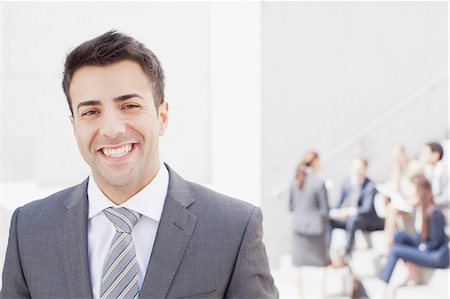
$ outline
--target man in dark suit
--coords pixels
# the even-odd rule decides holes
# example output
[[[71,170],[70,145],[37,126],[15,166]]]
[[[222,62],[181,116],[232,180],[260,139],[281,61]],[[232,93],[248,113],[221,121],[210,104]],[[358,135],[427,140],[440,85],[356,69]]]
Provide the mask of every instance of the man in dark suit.
[[[370,179],[366,177],[366,172],[368,164],[366,159],[360,157],[356,157],[352,160],[351,169],[351,176],[345,180],[342,186],[341,192],[336,205],[330,212],[331,225],[333,229],[338,228],[345,229],[347,238],[346,243],[344,257],[333,264],[337,267],[345,265],[345,258],[351,254],[354,243],[355,233],[357,229],[368,231],[383,230],[385,221],[377,216],[374,206],[374,200],[376,192],[375,185]]]
[[[168,104],[164,100],[164,75],[158,59],[149,49],[129,36],[111,31],[80,45],[68,55],[65,65],[63,87],[71,112],[73,129],[81,154],[91,169],[91,175],[82,183],[16,209],[12,218],[9,239],[4,267],[1,298],[222,298],[277,298],[278,293],[270,273],[266,254],[262,239],[262,217],[260,209],[249,204],[214,192],[196,184],[186,181],[160,160],[158,142],[166,128],[168,120]]]

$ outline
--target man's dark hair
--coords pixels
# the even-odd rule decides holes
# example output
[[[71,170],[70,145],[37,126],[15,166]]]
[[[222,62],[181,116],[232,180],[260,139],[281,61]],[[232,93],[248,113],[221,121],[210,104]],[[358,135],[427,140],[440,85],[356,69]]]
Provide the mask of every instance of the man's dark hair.
[[[441,160],[443,156],[444,152],[443,151],[443,147],[438,143],[434,142],[431,142],[426,144],[426,146],[430,149],[432,153],[438,153],[439,155],[439,160]]]
[[[69,93],[70,83],[75,72],[80,68],[86,66],[104,66],[125,60],[131,60],[139,64],[144,72],[148,77],[151,84],[156,110],[164,100],[164,74],[160,63],[156,55],[143,44],[131,37],[113,30],[111,30],[91,40],[84,42],[68,54],[65,62],[62,85],[65,94],[69,105],[70,110],[73,116],[73,110]]]

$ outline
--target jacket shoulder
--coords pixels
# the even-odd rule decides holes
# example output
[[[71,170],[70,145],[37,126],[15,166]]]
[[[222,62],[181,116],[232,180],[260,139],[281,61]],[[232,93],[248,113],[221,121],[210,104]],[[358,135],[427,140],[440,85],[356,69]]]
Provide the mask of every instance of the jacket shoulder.
[[[41,221],[52,222],[52,220],[60,216],[65,212],[67,203],[66,200],[72,196],[84,183],[64,189],[50,195],[44,198],[33,201],[17,209],[18,211],[18,221],[30,224],[34,223],[38,223]]]
[[[307,178],[315,188],[320,188],[324,186],[325,186],[325,181],[318,175],[314,173],[310,173],[312,174],[308,174]]]
[[[187,185],[190,190],[193,197],[194,197],[195,201],[190,208],[194,211],[203,215],[208,215],[214,217],[218,220],[221,218],[231,218],[235,220],[241,219],[242,220],[247,221],[256,208],[255,206],[249,203],[214,191],[204,186],[191,182],[187,182]]]

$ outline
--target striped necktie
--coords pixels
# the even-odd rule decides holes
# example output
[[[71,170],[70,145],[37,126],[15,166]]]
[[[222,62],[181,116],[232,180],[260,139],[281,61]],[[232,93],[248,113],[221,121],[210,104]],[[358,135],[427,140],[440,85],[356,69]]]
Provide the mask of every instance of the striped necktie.
[[[131,233],[133,228],[138,221],[141,215],[136,212],[126,208],[116,208],[110,207],[103,211],[106,216],[112,223],[116,229],[116,233],[112,241],[106,262],[103,272],[101,284],[101,299],[112,298],[122,299],[137,298],[139,294],[138,279],[138,272],[135,248]]]

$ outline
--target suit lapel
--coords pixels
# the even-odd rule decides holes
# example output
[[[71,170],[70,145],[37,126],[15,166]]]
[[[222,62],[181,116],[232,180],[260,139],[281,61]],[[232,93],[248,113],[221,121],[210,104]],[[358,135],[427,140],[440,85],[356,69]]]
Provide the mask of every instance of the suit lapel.
[[[197,221],[197,217],[186,209],[194,201],[188,188],[185,181],[174,172],[167,166],[169,173],[169,185],[168,192],[159,225],[152,253],[142,287],[140,293],[140,298],[165,298],[171,285],[193,232]]]
[[[367,178],[364,178],[364,180],[362,184],[361,185],[359,196],[358,202],[358,206],[360,206],[364,204],[363,201],[364,201],[367,190],[366,187],[369,181]]]
[[[92,298],[92,288],[91,290],[88,256],[87,230],[88,212],[87,187],[87,178],[84,182],[76,186],[65,202],[66,212],[61,218],[60,224],[57,230],[64,261],[64,273],[66,277],[68,292],[68,297],[73,298]]]

